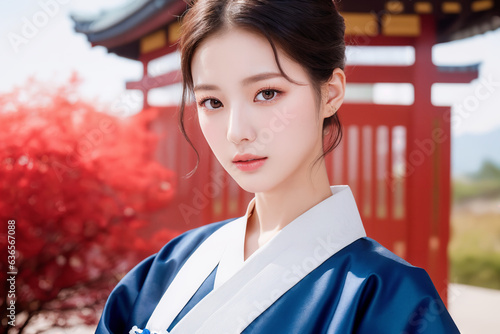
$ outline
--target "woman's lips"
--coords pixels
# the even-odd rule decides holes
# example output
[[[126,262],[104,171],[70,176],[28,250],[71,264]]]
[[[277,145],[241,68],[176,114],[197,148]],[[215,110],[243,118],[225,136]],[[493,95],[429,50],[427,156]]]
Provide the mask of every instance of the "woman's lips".
[[[236,167],[242,171],[248,172],[250,171],[254,171],[261,167],[265,162],[267,160],[267,156],[263,158],[254,158],[246,160],[239,160],[233,161]]]

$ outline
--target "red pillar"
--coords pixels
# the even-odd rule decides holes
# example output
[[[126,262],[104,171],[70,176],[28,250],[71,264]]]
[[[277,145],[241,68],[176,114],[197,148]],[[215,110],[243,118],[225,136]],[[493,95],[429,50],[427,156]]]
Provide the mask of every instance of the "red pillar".
[[[449,171],[439,172],[444,168],[449,168],[449,134],[445,141],[436,140],[436,135],[442,131],[445,135],[449,133],[449,123],[440,122],[438,118],[440,108],[433,106],[431,102],[431,88],[437,76],[437,70],[432,61],[432,48],[436,41],[435,18],[431,15],[421,15],[421,33],[415,41],[414,88],[415,96],[414,109],[410,116],[408,132],[407,163],[407,205],[409,241],[407,259],[414,265],[426,268],[442,298],[446,303],[448,276],[447,252],[449,221],[449,214],[439,214],[443,210],[449,210]],[[440,182],[438,177],[444,177]]]

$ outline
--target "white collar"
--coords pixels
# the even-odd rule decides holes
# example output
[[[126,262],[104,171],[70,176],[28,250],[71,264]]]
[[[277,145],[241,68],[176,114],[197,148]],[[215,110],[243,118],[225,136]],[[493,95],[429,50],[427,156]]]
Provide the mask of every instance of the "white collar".
[[[250,217],[255,206],[256,197],[254,197],[248,205],[245,215],[230,223],[231,224],[235,225],[234,234],[229,240],[218,265],[214,285],[214,289],[216,289],[224,283],[238,271],[244,264],[244,254],[246,231],[249,217]],[[253,256],[261,250],[265,245],[251,255]]]
[[[362,237],[366,236],[352,192],[347,185],[331,186],[332,195],[303,213],[283,228],[269,241],[243,262],[244,240],[248,217],[255,204],[255,197],[249,204],[245,215],[221,227],[202,243],[187,261],[178,273],[160,301],[150,319],[146,328],[158,332],[165,330],[214,268],[218,265],[215,288],[185,315],[173,329],[171,333],[209,333],[220,332],[221,327],[231,333],[243,329],[261,313],[255,312],[254,301],[266,300],[270,304],[323,262],[344,247]],[[293,266],[303,266],[307,261],[307,270],[302,270],[302,276],[289,273]],[[278,292],[273,294],[274,300],[269,300],[269,291]]]
[[[235,235],[229,240],[218,265],[214,285],[214,289],[218,288],[237,272],[246,262],[263,251],[272,239],[276,238],[283,229],[278,232],[273,238],[260,247],[244,262],[244,254],[246,230],[248,220],[253,213],[256,201],[254,196],[247,206],[245,214],[237,220],[229,223],[235,225],[234,229]],[[348,220],[356,222],[353,227],[357,227],[362,224],[354,198],[348,185],[330,186],[332,195],[314,206],[288,224],[296,224],[306,217],[310,219],[308,212],[312,210],[315,211],[314,219],[333,223],[332,213],[329,209],[333,203],[337,199],[335,195],[342,191],[350,194],[346,197],[347,201],[347,209],[343,213]]]

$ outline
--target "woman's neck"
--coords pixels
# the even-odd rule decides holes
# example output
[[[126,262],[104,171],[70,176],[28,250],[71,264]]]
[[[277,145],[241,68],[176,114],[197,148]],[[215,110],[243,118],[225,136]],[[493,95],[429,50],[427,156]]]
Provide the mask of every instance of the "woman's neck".
[[[245,241],[245,260],[252,253],[268,241],[283,228],[303,213],[332,195],[328,178],[326,171],[326,167],[322,161],[322,165],[315,169],[315,173],[295,178],[293,182],[288,182],[267,192],[257,193],[253,213],[248,220]]]

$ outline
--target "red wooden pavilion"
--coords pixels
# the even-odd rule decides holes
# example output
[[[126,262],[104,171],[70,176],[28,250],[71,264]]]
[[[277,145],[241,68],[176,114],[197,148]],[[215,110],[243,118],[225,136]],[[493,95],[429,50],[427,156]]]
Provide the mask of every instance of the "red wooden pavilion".
[[[411,263],[427,270],[444,300],[447,298],[448,266],[447,248],[449,235],[450,198],[450,107],[435,107],[431,102],[431,88],[434,83],[467,83],[477,77],[477,66],[458,68],[436,67],[432,61],[432,45],[467,37],[500,27],[500,0],[424,1],[345,0],[339,3],[347,24],[347,45],[368,46],[411,46],[416,54],[414,63],[406,65],[347,65],[346,72],[349,83],[365,84],[384,83],[409,83],[413,86],[414,102],[409,105],[390,105],[351,101],[344,104],[339,112],[345,131],[343,142],[326,160],[331,184],[349,184],[355,196],[368,234]],[[177,122],[177,106],[151,106],[148,97],[151,92],[162,87],[174,87],[181,79],[178,67],[163,73],[151,66],[155,60],[176,52],[180,26],[178,18],[187,7],[183,0],[137,0],[115,10],[106,12],[92,19],[73,17],[76,31],[84,33],[93,46],[101,45],[120,56],[141,61],[144,69],[142,80],[126,83],[127,89],[141,91],[144,96],[144,113],[158,113],[150,127],[163,137],[158,148],[158,158],[164,165],[178,173],[178,191],[174,203],[162,213],[161,220],[180,232],[204,224],[242,215],[252,195],[241,190],[230,178],[210,153],[196,122],[188,122],[190,135],[201,154],[201,161],[197,172],[189,179],[182,178],[195,166],[195,155],[179,133]]]

